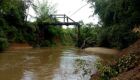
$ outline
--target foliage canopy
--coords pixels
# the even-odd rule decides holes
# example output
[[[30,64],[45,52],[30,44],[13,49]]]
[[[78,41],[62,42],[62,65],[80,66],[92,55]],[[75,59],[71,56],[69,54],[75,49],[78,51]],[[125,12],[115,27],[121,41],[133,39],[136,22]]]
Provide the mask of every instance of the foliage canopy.
[[[91,5],[91,7],[95,9],[95,10],[94,14],[98,14],[100,18],[100,22],[102,25],[102,29],[100,33],[99,34],[98,40],[97,40],[100,45],[100,46],[111,47],[116,47],[120,49],[124,48],[128,46],[134,42],[137,38],[137,34],[133,32],[132,33],[132,29],[136,26],[138,27],[140,24],[140,6],[139,8],[140,1],[138,0],[88,0],[88,1]]]

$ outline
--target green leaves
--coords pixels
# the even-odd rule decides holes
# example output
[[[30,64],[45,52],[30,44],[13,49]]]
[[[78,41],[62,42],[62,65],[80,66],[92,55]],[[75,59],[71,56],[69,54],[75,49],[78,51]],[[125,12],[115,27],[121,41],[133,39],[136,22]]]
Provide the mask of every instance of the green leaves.
[[[82,48],[95,46],[96,44],[98,34],[100,31],[101,30],[100,27],[90,24],[85,24],[81,26],[80,31],[80,37],[79,35],[80,39],[79,41],[81,42],[79,42],[81,47]]]
[[[122,57],[116,60],[115,59],[116,63],[112,65],[104,65],[100,62],[102,61],[96,63],[96,66],[100,75],[100,79],[103,80],[109,80],[113,77],[117,76],[118,74],[128,70],[136,66],[138,62],[140,57],[137,57],[135,53],[132,53],[125,55]]]
[[[8,47],[8,40],[5,38],[1,38],[0,36],[0,51],[2,51],[6,48]]]
[[[140,9],[138,7],[138,3],[140,3],[140,1],[136,0],[88,0],[91,4],[91,6],[94,6],[95,10],[95,14],[98,14],[100,16],[101,20],[101,22],[103,22],[105,26],[109,26],[118,23],[116,24],[121,23],[122,23],[134,25],[135,24],[140,24],[137,22],[140,22],[140,15],[137,15],[140,14]],[[133,20],[137,18],[137,21]],[[94,2],[95,4],[92,3]],[[133,14],[136,13],[137,13],[137,14]]]
[[[0,0],[1,4],[0,2],[0,46],[1,50],[2,50],[8,46],[8,44],[7,46],[8,42],[27,42],[32,39],[32,41],[35,34],[34,31],[35,33],[36,29],[33,25],[31,30],[31,27],[28,26],[32,24],[28,24],[27,26],[26,22],[25,17],[26,19],[26,9],[25,7],[27,6],[25,1],[23,0]]]
[[[38,0],[38,2],[34,3],[34,4],[33,8],[36,14],[38,19],[42,19],[40,20],[44,22],[44,21],[48,21],[46,22],[50,21],[50,16],[51,14],[55,14],[56,12],[54,5],[48,4],[50,3],[46,0],[43,0],[42,2]]]
[[[128,54],[128,55],[121,57],[123,58],[118,59],[117,63],[115,63],[117,64],[113,66],[116,66],[116,70],[120,73],[123,71],[125,71],[129,69],[134,67],[136,64],[138,60],[138,59],[135,54]]]
[[[109,47],[114,47],[118,49],[122,49],[125,48],[131,44],[135,41],[136,41],[137,37],[137,34],[131,31],[131,28],[128,28],[127,25],[121,24],[117,24],[109,27],[102,27],[100,33],[99,33],[97,38],[97,42],[100,46]]]
[[[100,46],[109,47],[118,47],[116,48],[121,49],[127,47],[137,39],[137,34],[133,32],[132,31],[133,27],[134,29],[134,25],[140,25],[140,8],[138,8],[138,3],[139,5],[140,1],[136,0],[88,0],[88,2],[92,5],[90,6],[94,6],[95,11],[94,13],[99,15],[99,16],[101,20],[100,22],[103,23],[102,26],[101,32],[99,34],[99,38],[98,36],[97,41]]]

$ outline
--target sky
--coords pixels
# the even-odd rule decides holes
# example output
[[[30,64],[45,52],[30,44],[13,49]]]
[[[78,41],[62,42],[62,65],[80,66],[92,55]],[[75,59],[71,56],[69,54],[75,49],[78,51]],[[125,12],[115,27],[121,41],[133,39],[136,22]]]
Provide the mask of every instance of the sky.
[[[90,8],[90,4],[87,4],[87,2],[82,0],[48,0],[49,3],[55,5],[55,8],[57,12],[57,14],[65,14],[75,21],[77,22],[79,21],[83,21],[85,23],[90,23],[97,24],[98,22],[98,16],[91,17],[92,13],[93,15],[94,9],[92,9]],[[29,10],[29,14],[33,16],[35,16],[35,14],[33,10],[33,9],[30,8]]]

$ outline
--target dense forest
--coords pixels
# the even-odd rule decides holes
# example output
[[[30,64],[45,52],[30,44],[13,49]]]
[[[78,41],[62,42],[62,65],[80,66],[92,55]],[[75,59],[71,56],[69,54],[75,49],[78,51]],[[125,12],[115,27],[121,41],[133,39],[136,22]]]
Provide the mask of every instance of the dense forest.
[[[99,25],[102,27],[98,30],[100,30],[97,35],[99,36],[95,36],[95,42],[99,45],[97,46],[111,47],[115,47],[119,49],[122,49],[127,47],[138,39],[138,33],[134,32],[133,29],[137,27],[139,27],[140,21],[140,6],[139,8],[140,1],[136,0],[88,0],[88,4],[89,3],[91,4],[91,8],[95,9],[95,13],[94,11],[93,15],[99,15],[100,20]]]

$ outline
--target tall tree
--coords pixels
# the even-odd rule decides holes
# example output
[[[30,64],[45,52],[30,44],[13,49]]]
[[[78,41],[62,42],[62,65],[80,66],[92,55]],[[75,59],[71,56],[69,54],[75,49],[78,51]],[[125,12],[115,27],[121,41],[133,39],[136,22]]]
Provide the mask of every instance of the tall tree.
[[[99,35],[98,40],[101,45],[101,46],[114,47],[124,48],[131,44],[132,43],[136,40],[137,36],[132,30],[133,29],[135,25],[140,25],[140,6],[139,8],[140,1],[138,0],[88,0],[88,1],[91,5],[91,7],[95,9],[95,13],[93,14],[98,14],[100,18],[102,25],[102,30]]]
[[[47,1],[49,0],[45,0],[39,1],[41,0],[37,0],[34,2],[34,6],[32,6],[36,14],[38,20],[39,19],[48,21],[50,21],[46,19],[50,19],[50,15],[57,13],[56,12],[54,5],[51,4]]]
[[[128,24],[132,26],[136,24],[140,24],[140,6],[139,8],[140,1],[138,0],[88,0],[89,4],[90,2],[93,8],[94,6],[95,10],[95,14],[98,14],[100,16],[101,20],[105,26],[108,26],[119,23],[123,23]]]

